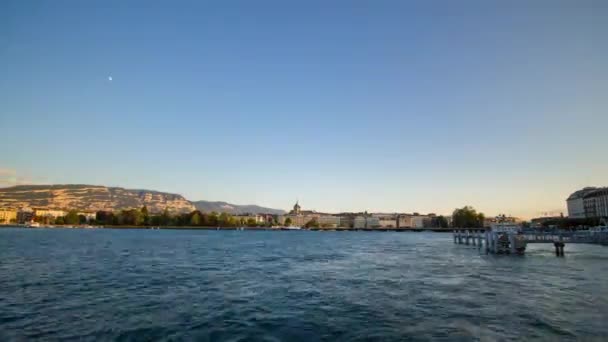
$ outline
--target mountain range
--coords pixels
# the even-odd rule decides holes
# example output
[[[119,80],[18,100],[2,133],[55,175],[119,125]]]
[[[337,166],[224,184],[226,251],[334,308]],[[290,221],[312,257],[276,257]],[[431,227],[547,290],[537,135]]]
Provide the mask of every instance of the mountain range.
[[[255,213],[282,214],[284,210],[266,208],[255,205],[237,205],[224,202],[199,201],[193,202],[185,199],[182,195],[149,190],[135,189],[127,189],[119,187],[109,187],[96,185],[74,184],[59,184],[57,185],[19,185],[0,189],[0,207],[19,208],[23,207],[57,209],[74,209],[86,211],[93,211],[106,210],[111,211],[134,208],[140,208],[146,204],[150,212],[160,212],[167,209],[173,212],[190,212],[194,210],[224,212],[232,214]]]
[[[210,212],[214,211],[219,213],[224,212],[236,215],[240,214],[253,213],[263,213],[267,214],[280,215],[285,213],[284,210],[268,208],[255,205],[241,205],[231,204],[226,202],[216,201],[217,202],[209,201],[195,201],[191,203],[193,203],[197,209],[206,212]]]

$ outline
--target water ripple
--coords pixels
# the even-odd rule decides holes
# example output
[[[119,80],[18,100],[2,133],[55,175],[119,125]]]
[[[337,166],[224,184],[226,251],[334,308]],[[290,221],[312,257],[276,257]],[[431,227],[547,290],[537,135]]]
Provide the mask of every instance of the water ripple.
[[[603,323],[608,316],[608,249],[596,246],[567,246],[567,258],[555,258],[548,246],[532,246],[526,257],[504,257],[482,254],[476,248],[454,246],[449,235],[422,233],[364,233],[188,231],[71,230],[0,229],[0,340],[104,340],[299,341],[484,340],[601,340],[608,332],[608,326]]]

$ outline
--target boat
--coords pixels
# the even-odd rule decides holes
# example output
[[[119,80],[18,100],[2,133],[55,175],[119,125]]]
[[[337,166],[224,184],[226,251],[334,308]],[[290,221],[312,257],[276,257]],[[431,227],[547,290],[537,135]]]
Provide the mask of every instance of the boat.
[[[27,228],[38,228],[40,227],[40,223],[36,222],[31,222],[26,225]]]

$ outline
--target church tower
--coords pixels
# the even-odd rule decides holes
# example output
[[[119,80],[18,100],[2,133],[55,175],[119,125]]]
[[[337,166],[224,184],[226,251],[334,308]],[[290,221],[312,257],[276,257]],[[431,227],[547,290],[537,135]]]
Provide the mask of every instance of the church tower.
[[[293,213],[294,215],[298,215],[300,214],[300,210],[301,208],[299,204],[299,201],[297,201],[293,208],[292,214]]]

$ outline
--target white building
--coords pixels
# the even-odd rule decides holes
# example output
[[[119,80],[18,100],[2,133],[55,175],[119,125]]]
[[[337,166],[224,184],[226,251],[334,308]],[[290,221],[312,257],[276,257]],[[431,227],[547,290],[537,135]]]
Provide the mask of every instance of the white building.
[[[380,227],[380,222],[378,218],[376,217],[368,217],[367,216],[366,221],[367,228],[376,228]]]
[[[568,214],[569,218],[599,218],[608,217],[608,187],[599,188],[595,187],[586,187],[571,194],[567,200]]]
[[[357,216],[354,220],[353,224],[353,228],[359,229],[363,229],[376,228],[380,227],[380,220],[376,217],[371,217]]]
[[[596,187],[587,187],[572,193],[567,199],[568,218],[586,218],[585,212],[584,199],[583,199],[585,195],[597,189]]]
[[[409,215],[399,215],[398,220],[398,224],[399,228],[412,228],[413,226],[412,218],[415,216]]]
[[[425,227],[425,223],[428,218],[429,217],[425,216],[419,215],[421,216],[412,216],[411,219],[411,227],[414,228],[423,228]]]
[[[600,188],[593,191],[589,192],[584,195],[583,201],[585,212],[585,218],[608,218],[608,187],[605,188]]]
[[[363,216],[356,216],[353,222],[353,228],[357,229],[366,228],[366,218]]]
[[[379,227],[384,228],[397,228],[397,216],[393,214],[373,214],[373,217],[378,218],[378,223]]]
[[[340,224],[340,217],[335,216],[323,215],[324,216],[320,216],[317,218],[317,222],[318,222],[320,227],[326,227],[335,228],[339,226]]]

